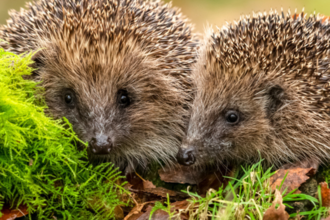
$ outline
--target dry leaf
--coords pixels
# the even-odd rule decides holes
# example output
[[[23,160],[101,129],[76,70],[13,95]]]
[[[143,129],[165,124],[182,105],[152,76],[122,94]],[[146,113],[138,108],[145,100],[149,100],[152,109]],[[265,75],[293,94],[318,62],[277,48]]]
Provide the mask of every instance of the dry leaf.
[[[127,176],[127,180],[129,184],[129,188],[141,190],[153,188],[157,188],[156,187],[151,181],[145,180],[136,173],[132,173]]]
[[[170,167],[166,167],[158,170],[159,175],[161,180],[165,182],[173,183],[190,184],[197,184],[204,180],[206,175],[210,173],[205,171],[201,169],[195,170],[190,167],[186,166],[178,165],[177,166],[169,168]]]
[[[229,179],[223,176],[233,176],[235,170],[231,167],[215,167],[212,169],[192,169],[191,167],[176,165],[173,169],[173,167],[170,168],[166,167],[158,170],[159,175],[162,181],[167,182],[173,183],[190,184],[194,184],[199,185],[197,189],[199,194],[204,195],[210,188],[217,189],[221,187],[221,186],[225,187],[228,183]]]
[[[180,219],[183,220],[188,220],[189,218],[189,212],[185,212],[187,209],[191,204],[191,202],[189,202],[186,200],[182,201],[180,201],[172,203],[171,204],[171,212],[176,211],[176,213],[180,213]]]
[[[143,190],[143,192],[148,193],[159,196],[163,198],[167,198],[167,193],[172,199],[176,200],[180,200],[184,199],[189,198],[189,195],[184,193],[171,190],[169,190],[165,188],[161,187],[156,187],[158,188],[151,189],[147,189]]]
[[[277,170],[275,174],[270,178],[270,184],[272,189],[274,190],[282,184],[283,179],[287,173],[289,173],[288,174],[280,190],[281,194],[287,187],[287,189],[286,193],[288,193],[295,189],[299,188],[301,184],[302,184],[308,180],[310,176],[316,175],[315,174],[315,169],[313,168],[293,168],[291,169],[285,169],[287,170],[281,169]],[[300,193],[299,189],[294,193]]]
[[[144,205],[150,204],[154,204],[155,202],[156,201],[152,201],[150,202],[146,202],[142,204],[136,204],[136,205],[131,211],[124,219],[125,220],[130,220],[137,219],[136,217],[138,216],[139,217],[143,214],[142,211],[142,209],[146,206]]]
[[[17,218],[22,217],[28,214],[27,208],[28,207],[24,205],[20,205],[18,209],[11,210],[9,206],[4,206],[2,210],[1,211],[3,215],[0,218],[0,220],[13,220]]]
[[[124,217],[124,213],[123,209],[119,206],[116,206],[114,210],[114,213],[115,219],[123,219]]]
[[[168,220],[169,218],[169,217],[168,213],[162,210],[158,210],[154,212],[151,218],[151,220]],[[137,220],[149,220],[150,213],[152,209],[152,207],[148,207],[148,208],[144,214],[140,216]]]
[[[191,167],[179,165],[174,166],[176,167],[170,167],[172,168],[166,167],[159,170],[158,171],[159,175],[162,181],[171,183],[192,184],[200,184],[203,182],[207,182],[211,175],[216,176],[217,181],[221,183],[220,186],[224,180],[223,176],[230,176],[231,170],[230,168],[226,167],[222,167],[220,168],[216,167],[213,169],[192,169]]]
[[[147,180],[143,181],[143,188],[145,189],[149,189],[156,188],[156,186],[150,181]]]
[[[267,209],[264,215],[263,220],[287,220],[289,219],[289,215],[285,210],[285,205],[281,202],[283,202],[281,193],[276,188],[275,193],[275,198],[273,202],[271,207]],[[277,209],[275,208],[276,204],[279,204],[279,206]]]
[[[173,203],[171,203],[171,211],[177,210],[184,209],[184,210],[188,208],[188,207],[191,203],[186,200],[182,201],[178,201]]]
[[[152,206],[148,206],[145,213],[141,214],[136,220],[145,220],[143,219],[149,220],[150,213],[153,207]],[[129,219],[132,220],[134,219]]]
[[[135,174],[137,173],[132,173],[128,175],[127,174],[126,179],[127,181],[130,185],[129,189],[136,189],[143,190],[144,188],[143,181],[140,177]]]
[[[328,184],[326,182],[322,182],[321,184],[320,182],[321,189],[322,205],[324,207],[330,207],[330,189],[328,188]]]
[[[124,219],[125,220],[136,220],[140,218],[141,216],[145,214],[146,213],[140,212],[138,213],[136,213],[129,216],[129,218],[127,218],[128,214]],[[130,212],[129,214],[131,214]]]
[[[207,191],[212,188],[217,190],[218,189],[219,189],[222,185],[224,189],[227,186],[230,179],[223,176],[226,176],[233,177],[234,173],[235,173],[234,169],[229,170],[229,169],[225,170],[218,170],[207,175],[206,175],[204,180],[198,184],[198,193],[201,195],[206,195]]]

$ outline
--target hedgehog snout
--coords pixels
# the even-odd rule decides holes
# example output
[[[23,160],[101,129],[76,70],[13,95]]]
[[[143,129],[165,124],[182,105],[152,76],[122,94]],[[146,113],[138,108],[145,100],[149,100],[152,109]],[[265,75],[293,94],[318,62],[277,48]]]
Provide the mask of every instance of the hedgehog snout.
[[[97,138],[93,137],[89,143],[89,147],[91,152],[96,155],[103,155],[110,154],[111,150],[112,150],[113,146],[112,142],[110,138]]]
[[[195,163],[196,159],[195,156],[195,152],[193,147],[190,146],[186,148],[181,147],[177,155],[177,161],[182,165],[189,166]]]

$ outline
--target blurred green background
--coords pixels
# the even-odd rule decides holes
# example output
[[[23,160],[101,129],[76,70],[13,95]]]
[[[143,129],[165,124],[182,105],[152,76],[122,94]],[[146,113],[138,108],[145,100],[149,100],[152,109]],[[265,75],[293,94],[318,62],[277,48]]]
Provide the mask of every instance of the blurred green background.
[[[192,22],[196,24],[196,30],[202,32],[203,32],[205,26],[209,24],[221,27],[227,21],[231,21],[240,17],[240,15],[251,14],[253,10],[254,12],[262,11],[268,11],[272,8],[277,10],[281,10],[281,6],[284,10],[291,9],[292,12],[296,9],[300,12],[304,7],[306,13],[310,14],[315,12],[327,15],[330,15],[330,0],[172,0],[173,5],[180,7],[185,15],[190,18]],[[8,18],[8,10],[14,9],[17,10],[25,6],[25,2],[29,0],[0,0],[0,24],[4,24]]]

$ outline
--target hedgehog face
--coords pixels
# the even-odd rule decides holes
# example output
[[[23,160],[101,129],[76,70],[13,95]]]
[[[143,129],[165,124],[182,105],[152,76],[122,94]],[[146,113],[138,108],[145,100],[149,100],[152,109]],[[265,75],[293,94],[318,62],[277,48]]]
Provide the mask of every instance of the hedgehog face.
[[[184,165],[190,165],[199,160],[203,161],[206,157],[209,161],[216,160],[222,162],[228,160],[251,161],[257,155],[261,146],[267,146],[268,142],[267,138],[270,131],[273,129],[271,120],[273,116],[281,106],[284,99],[284,91],[281,86],[275,83],[271,85],[257,78],[240,76],[236,78],[227,79],[220,77],[215,77],[214,74],[221,75],[222,70],[218,70],[219,72],[215,73],[196,81],[197,87],[196,97],[192,106],[192,113],[188,128],[187,135],[179,152],[178,157],[178,161]]]
[[[82,140],[89,143],[88,148],[90,159],[96,162],[111,161],[121,166],[123,161],[132,163],[136,160],[141,164],[160,158],[170,160],[168,152],[176,153],[180,135],[177,131],[183,130],[179,127],[182,122],[184,109],[180,100],[182,91],[177,89],[177,79],[164,74],[157,60],[149,57],[140,50],[138,45],[126,44],[121,44],[121,50],[117,47],[112,45],[105,53],[96,55],[92,54],[86,55],[76,53],[74,57],[64,49],[59,47],[56,40],[53,44],[44,46],[53,50],[44,50],[37,54],[35,59],[40,61],[38,74],[45,89],[45,96],[51,114],[56,118],[66,117],[72,124],[74,130]],[[160,147],[167,144],[168,148]],[[89,58],[94,55],[94,59]]]

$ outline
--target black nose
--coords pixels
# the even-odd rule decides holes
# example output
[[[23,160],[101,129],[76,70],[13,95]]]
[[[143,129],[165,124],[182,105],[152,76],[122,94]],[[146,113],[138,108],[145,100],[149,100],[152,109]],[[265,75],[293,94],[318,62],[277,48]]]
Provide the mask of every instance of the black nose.
[[[110,139],[109,138],[106,140],[99,140],[95,138],[92,138],[90,142],[89,141],[89,146],[92,153],[96,155],[105,155],[110,153],[112,148],[112,143]]]
[[[178,162],[182,165],[189,166],[195,163],[195,159],[196,161],[194,154],[194,150],[191,148],[186,149],[180,148],[178,154],[177,153],[177,158]]]

